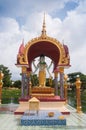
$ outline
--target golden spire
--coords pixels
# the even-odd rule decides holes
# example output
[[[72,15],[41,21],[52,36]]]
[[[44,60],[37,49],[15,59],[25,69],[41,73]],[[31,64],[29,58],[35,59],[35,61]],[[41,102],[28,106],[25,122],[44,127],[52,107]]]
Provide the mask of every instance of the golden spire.
[[[46,35],[46,31],[45,18],[45,14],[44,12],[44,16],[42,29],[42,37],[45,37]]]

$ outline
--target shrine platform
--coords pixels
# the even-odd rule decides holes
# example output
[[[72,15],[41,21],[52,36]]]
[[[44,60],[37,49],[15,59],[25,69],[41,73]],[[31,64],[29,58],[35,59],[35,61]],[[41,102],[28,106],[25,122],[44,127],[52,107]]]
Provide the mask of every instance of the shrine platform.
[[[38,110],[57,110],[63,114],[70,114],[70,112],[66,107],[65,103],[65,99],[60,99],[60,97],[59,96],[55,96],[50,98],[49,97],[37,98],[40,102],[39,108],[41,108]],[[14,114],[19,115],[24,114],[25,111],[29,110],[29,100],[32,98],[28,97],[25,97],[27,98],[21,99],[19,101],[19,106],[14,113]]]
[[[19,104],[12,104],[8,106],[8,104],[1,104],[0,107],[0,130],[86,130],[86,114],[84,113],[80,114],[76,112],[76,109],[67,104],[66,107],[70,112],[70,114],[68,115],[63,115],[66,119],[66,125],[61,125],[63,126],[58,125],[44,126],[24,126],[20,125],[21,116],[23,115],[14,115],[14,113],[15,109],[19,107]]]
[[[38,112],[38,114],[34,112],[36,111],[29,112],[29,110],[28,112],[27,110],[21,118],[21,122],[20,120],[21,124],[21,125],[28,126],[41,126],[39,125],[43,126],[41,125],[45,126],[48,125],[46,126],[54,125],[58,125],[63,126],[61,125],[66,125],[66,120],[64,116],[59,112],[54,110],[54,111],[51,112],[54,114],[52,117],[48,117],[50,116],[48,115],[51,111],[46,110],[42,111],[44,110]]]

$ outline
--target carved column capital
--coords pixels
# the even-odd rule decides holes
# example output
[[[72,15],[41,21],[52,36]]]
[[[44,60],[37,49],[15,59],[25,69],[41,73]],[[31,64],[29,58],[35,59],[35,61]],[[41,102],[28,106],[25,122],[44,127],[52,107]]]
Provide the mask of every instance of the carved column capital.
[[[27,67],[26,66],[22,66],[22,73],[26,73],[27,71]]]

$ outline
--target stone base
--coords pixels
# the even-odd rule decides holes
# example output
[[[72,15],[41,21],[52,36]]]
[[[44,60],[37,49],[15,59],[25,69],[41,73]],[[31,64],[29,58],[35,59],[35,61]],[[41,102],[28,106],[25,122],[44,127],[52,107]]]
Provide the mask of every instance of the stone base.
[[[59,112],[54,110],[55,111],[50,111],[44,110],[46,111],[41,110],[43,111],[39,111],[38,114],[34,112],[30,112],[28,111],[25,113],[24,114],[21,118],[21,125],[28,126],[37,126],[44,125],[42,126],[47,125],[49,126],[50,124],[50,126],[55,125],[61,125],[59,126],[64,125],[66,125],[66,120],[64,116],[61,116],[63,115]],[[48,117],[49,113],[52,113],[50,112],[54,113],[53,117],[49,117],[49,115]]]

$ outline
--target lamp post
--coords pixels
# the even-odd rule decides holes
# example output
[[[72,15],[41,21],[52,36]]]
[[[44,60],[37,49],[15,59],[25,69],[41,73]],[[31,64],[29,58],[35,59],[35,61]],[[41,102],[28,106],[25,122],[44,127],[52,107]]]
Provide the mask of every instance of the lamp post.
[[[67,83],[68,75],[65,74],[64,77],[64,97],[66,101],[65,100],[66,105],[68,101],[67,96]]]
[[[0,71],[0,105],[1,103],[2,90],[3,82],[2,82],[4,74]]]
[[[81,98],[81,94],[80,91],[81,83],[80,78],[81,77],[77,76],[75,84],[76,86],[76,92],[77,104],[77,113],[82,113]]]

